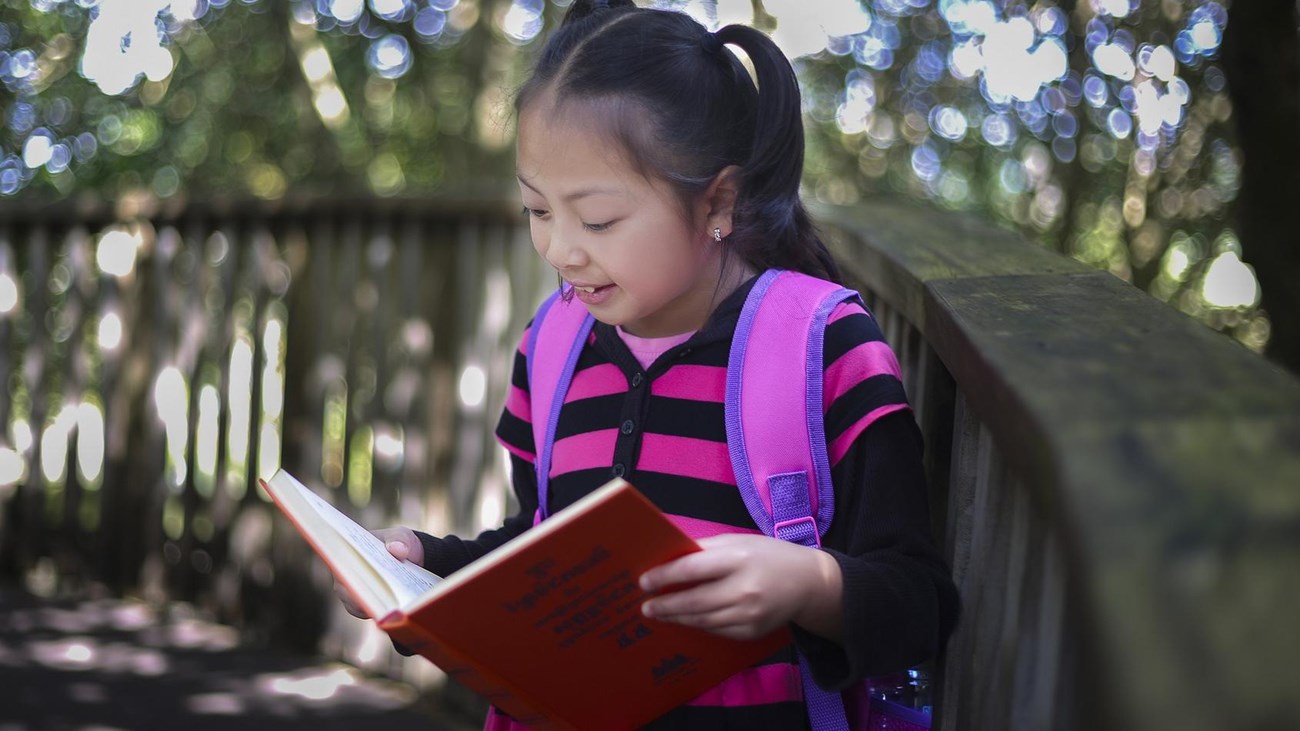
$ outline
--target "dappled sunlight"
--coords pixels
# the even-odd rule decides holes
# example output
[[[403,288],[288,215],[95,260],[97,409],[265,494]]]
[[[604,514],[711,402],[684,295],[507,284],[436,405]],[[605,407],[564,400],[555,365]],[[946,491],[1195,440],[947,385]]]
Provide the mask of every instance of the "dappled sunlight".
[[[175,366],[167,366],[160,371],[155,381],[153,396],[158,417],[165,427],[166,452],[170,486],[174,492],[183,485],[188,475],[187,451],[189,428],[188,402],[188,388],[185,378]]]
[[[12,273],[8,271],[0,271],[0,316],[7,316],[14,312],[20,303],[20,295],[17,283]]]
[[[259,688],[274,694],[294,696],[312,701],[322,701],[336,696],[343,687],[353,687],[357,685],[356,673],[342,667],[331,671],[294,676],[264,676],[256,680],[256,684]]]
[[[12,488],[26,476],[26,463],[22,455],[14,449],[7,447],[0,447],[0,497],[7,497],[7,492],[3,492],[3,488]]]
[[[1237,253],[1233,251],[1227,251],[1218,255],[1211,263],[1204,279],[1202,294],[1206,302],[1212,306],[1224,308],[1246,308],[1258,304],[1259,290],[1252,269],[1241,261]]]
[[[458,391],[461,403],[469,409],[477,410],[483,405],[486,394],[486,376],[483,368],[478,365],[467,365],[461,373]]]
[[[110,228],[101,234],[96,249],[96,264],[101,272],[120,278],[130,277],[134,270],[138,253],[143,244],[143,239],[139,231],[133,232],[117,228]]]
[[[234,629],[199,618],[186,604],[172,604],[165,612],[141,602],[126,600],[91,600],[80,603],[40,604],[7,589],[0,589],[0,682],[23,684],[23,692],[16,706],[7,695],[0,729],[79,728],[170,728],[188,718],[215,717],[238,723],[273,724],[280,728],[341,728],[390,719],[387,714],[408,710],[417,699],[411,687],[370,676],[340,663],[318,664],[257,651],[241,645]],[[392,727],[417,728],[430,722],[413,714],[391,718]],[[306,719],[309,725],[285,725],[294,718]]]

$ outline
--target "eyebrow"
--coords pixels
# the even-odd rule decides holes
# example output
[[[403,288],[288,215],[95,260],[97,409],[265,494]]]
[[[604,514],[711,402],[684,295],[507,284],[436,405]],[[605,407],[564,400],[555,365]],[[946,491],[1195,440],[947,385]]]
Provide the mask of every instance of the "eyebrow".
[[[572,202],[585,197],[602,194],[613,195],[619,195],[624,192],[617,188],[609,187],[595,186],[593,187],[580,189],[567,194],[562,198],[566,202]],[[520,183],[537,193],[541,195],[540,191],[521,175],[517,174],[517,178]]]

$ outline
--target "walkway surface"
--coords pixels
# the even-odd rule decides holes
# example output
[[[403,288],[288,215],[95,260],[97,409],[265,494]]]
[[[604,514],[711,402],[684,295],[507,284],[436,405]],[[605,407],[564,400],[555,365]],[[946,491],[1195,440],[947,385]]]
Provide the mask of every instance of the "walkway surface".
[[[124,731],[236,729],[240,731],[376,729],[387,731],[466,731],[477,726],[466,720],[437,718],[408,686],[372,677],[347,665],[242,647],[233,629],[198,620],[179,607],[162,612],[130,600],[48,601],[11,587],[0,586],[0,731]]]

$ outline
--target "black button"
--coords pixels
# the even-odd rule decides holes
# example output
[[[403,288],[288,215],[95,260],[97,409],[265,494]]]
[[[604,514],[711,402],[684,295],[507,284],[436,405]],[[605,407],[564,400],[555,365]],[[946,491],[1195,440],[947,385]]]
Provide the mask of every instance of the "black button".
[[[621,426],[621,432],[626,435],[627,434],[631,434],[634,428],[634,424],[632,420],[625,420]]]
[[[634,374],[631,383],[632,387],[638,387],[643,381],[643,377],[642,373],[638,372]]]
[[[625,466],[620,463],[614,465],[612,469],[612,473],[614,477],[622,477],[625,473]]]

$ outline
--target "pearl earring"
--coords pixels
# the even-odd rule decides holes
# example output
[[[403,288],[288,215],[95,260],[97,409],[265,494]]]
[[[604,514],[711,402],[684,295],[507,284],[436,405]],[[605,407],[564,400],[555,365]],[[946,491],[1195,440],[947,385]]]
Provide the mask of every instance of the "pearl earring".
[[[720,243],[722,240],[722,235],[720,227],[715,227],[712,232],[714,241]]]

